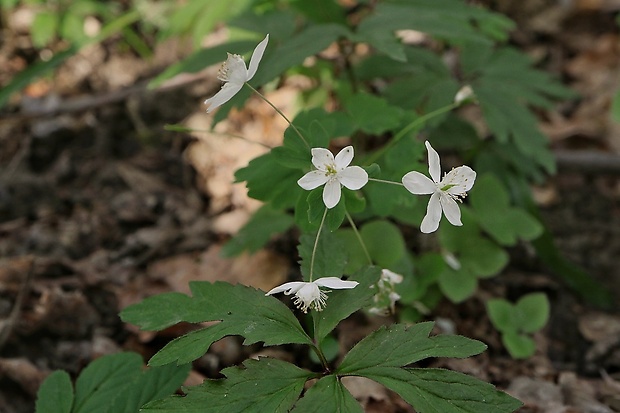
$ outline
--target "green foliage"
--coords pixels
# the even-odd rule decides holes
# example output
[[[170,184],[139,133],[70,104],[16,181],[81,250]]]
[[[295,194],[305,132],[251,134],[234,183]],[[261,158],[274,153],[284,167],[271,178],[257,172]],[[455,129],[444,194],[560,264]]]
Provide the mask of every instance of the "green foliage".
[[[305,393],[303,398],[295,405],[293,413],[314,413],[331,412],[354,413],[362,413],[363,409],[342,383],[336,375],[330,375],[320,379]]]
[[[242,367],[231,367],[221,370],[227,379],[213,380],[206,380],[203,384],[185,389],[186,397],[175,396],[149,403],[143,407],[142,412],[174,413],[195,412],[203,412],[207,407],[209,412],[217,413],[242,412],[265,412],[284,413],[289,411],[297,400],[306,381],[315,374],[283,361],[266,358],[261,358],[257,360],[249,359],[244,362]]]
[[[233,285],[222,282],[211,283],[205,282],[191,282],[190,286],[193,296],[189,297],[179,293],[167,293],[149,298],[122,311],[120,316],[123,320],[140,326],[144,329],[162,329],[181,321],[194,323],[206,321],[221,321],[217,324],[189,333],[170,342],[149,361],[150,365],[163,365],[174,362],[181,364],[187,363],[203,355],[214,342],[228,335],[239,335],[245,338],[244,344],[248,345],[261,341],[266,345],[276,345],[288,343],[312,343],[310,339],[291,312],[279,301],[273,297],[267,296],[262,291],[241,285]],[[162,304],[175,310],[166,312],[162,311]]]
[[[378,282],[381,271],[378,267],[369,266],[355,273],[349,280],[360,282],[358,286],[351,290],[335,290],[329,293],[329,303],[323,311],[311,313],[314,319],[314,334],[315,340],[321,341],[335,328],[340,321],[346,318],[358,310],[368,305],[376,292],[372,287]]]
[[[549,318],[549,302],[547,296],[543,293],[531,293],[522,297],[514,304],[502,299],[492,299],[487,302],[487,310],[493,324],[502,334],[502,341],[513,358],[526,358],[532,355],[535,350],[535,344],[529,335],[543,328],[546,324]]]
[[[505,393],[496,389],[491,385],[461,373],[441,369],[395,368],[388,367],[375,372],[368,377],[384,385],[397,393],[417,410],[422,413],[463,413],[467,412],[490,413],[512,412],[523,406],[521,402]]]
[[[526,240],[533,240],[542,234],[543,229],[542,225],[523,209],[510,206],[510,197],[500,182],[492,175],[477,176],[475,187],[470,192],[472,206],[481,227],[500,244],[510,246],[515,244],[519,239]]]
[[[303,278],[307,281],[310,274],[311,263],[313,255],[315,256],[314,263],[314,279],[325,277],[341,277],[347,260],[346,254],[343,248],[343,243],[330,232],[323,230],[319,238],[315,248],[316,233],[310,234],[305,234],[300,237],[300,243],[298,247],[299,255],[301,259],[300,264]]]
[[[245,251],[252,253],[256,252],[265,244],[269,241],[274,234],[283,232],[290,228],[293,223],[293,216],[279,210],[275,210],[268,205],[264,205],[258,210],[254,214],[242,229],[228,242],[223,246],[222,251],[223,256],[230,257],[238,255]]]
[[[102,357],[89,364],[83,371],[77,379],[74,393],[68,373],[57,371],[51,374],[42,384],[37,395],[36,413],[78,413],[82,412],[95,413],[137,413],[142,405],[148,402],[171,394],[180,386],[187,377],[191,366],[189,365],[179,367],[175,366],[153,367],[143,370],[142,358],[136,353],[119,353]]]

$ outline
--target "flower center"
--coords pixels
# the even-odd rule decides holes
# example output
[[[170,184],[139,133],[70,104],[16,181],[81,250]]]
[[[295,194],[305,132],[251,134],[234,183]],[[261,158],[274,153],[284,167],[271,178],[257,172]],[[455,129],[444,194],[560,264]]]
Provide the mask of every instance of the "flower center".
[[[230,69],[226,60],[222,65],[218,71],[218,75],[217,76],[218,80],[222,81],[223,82],[228,82],[229,80]]]
[[[336,165],[326,165],[326,171],[328,175],[333,175],[337,174],[337,170],[335,166]]]

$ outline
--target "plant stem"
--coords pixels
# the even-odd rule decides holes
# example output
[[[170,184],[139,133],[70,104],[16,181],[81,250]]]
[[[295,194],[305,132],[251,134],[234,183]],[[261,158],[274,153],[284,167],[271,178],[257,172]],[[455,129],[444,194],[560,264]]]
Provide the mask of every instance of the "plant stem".
[[[313,274],[315,258],[318,242],[324,223],[327,213],[328,209],[326,208],[323,215],[317,234],[313,248],[310,265],[309,283],[313,281]]]
[[[262,94],[257,90],[246,82],[245,85],[248,87],[273,108],[280,116],[286,120],[286,121],[293,129],[301,139],[308,148],[310,148],[310,146],[306,139],[303,136],[299,130],[286,116],[286,115],[274,105]]]
[[[456,102],[440,108],[426,114],[418,118],[413,121],[399,132],[384,146],[375,152],[368,158],[365,160],[365,164],[369,165],[373,163],[389,149],[392,147],[410,131],[423,124],[434,117],[449,111],[459,106]]]
[[[352,218],[349,213],[345,209],[345,213],[348,220],[361,246],[369,262],[369,265],[372,265],[373,263],[372,259],[360,234]]]
[[[313,330],[315,338],[313,339],[314,343],[312,347],[315,353],[316,353],[324,368],[326,373],[330,373],[328,362],[322,351],[320,347],[320,343],[316,340],[316,332],[318,328],[317,321],[320,314],[316,312],[312,312]]]
[[[386,180],[371,178],[369,178],[369,181],[373,181],[383,183],[395,185],[403,186],[403,184],[399,182],[390,181]]]

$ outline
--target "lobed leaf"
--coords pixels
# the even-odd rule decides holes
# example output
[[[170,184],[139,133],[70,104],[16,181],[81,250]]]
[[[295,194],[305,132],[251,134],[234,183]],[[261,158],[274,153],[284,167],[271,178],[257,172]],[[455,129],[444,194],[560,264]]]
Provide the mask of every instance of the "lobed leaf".
[[[486,345],[481,342],[460,336],[450,336],[446,335],[429,337],[429,333],[433,329],[434,322],[424,322],[408,327],[403,324],[397,324],[387,327],[382,327],[360,341],[346,356],[337,370],[337,374],[348,375],[362,375],[366,376],[376,369],[387,367],[401,367],[429,357],[452,357],[463,358],[478,354],[486,349]]]
[[[492,385],[458,372],[440,369],[422,369],[412,368],[378,367],[370,374],[364,374],[364,376],[380,383],[399,394],[406,401],[413,406],[418,413],[507,413],[515,411],[522,405],[520,401],[497,389]]]
[[[251,359],[245,360],[242,367],[231,367],[221,370],[227,378],[218,380],[206,380],[202,385],[186,388],[186,396],[174,396],[149,403],[142,408],[141,412],[174,413],[201,413],[207,410],[214,413],[245,412],[250,413],[254,412],[259,413],[267,412],[280,413],[288,412],[297,401],[306,381],[315,374],[299,368],[292,364],[280,360],[265,358],[261,358],[257,360]]]
[[[378,282],[381,272],[380,267],[368,266],[349,278],[349,280],[360,282],[354,289],[338,290],[333,290],[329,293],[327,305],[323,311],[319,312],[312,312],[312,316],[314,320],[315,339],[320,342],[337,326],[339,322],[368,304],[376,292],[376,289],[372,287]]]
[[[234,285],[223,282],[190,282],[193,297],[188,297],[178,293],[169,293],[149,298],[140,303],[127,307],[121,314],[121,318],[125,321],[155,330],[164,328],[180,321],[193,322],[220,321],[220,323],[175,339],[156,354],[151,361],[151,365],[161,365],[175,361],[179,363],[186,363],[202,355],[213,342],[227,335],[239,335],[245,338],[244,344],[251,344],[262,341],[267,345],[275,345],[287,343],[312,343],[298,321],[286,306],[277,299],[265,295],[263,291],[241,285]],[[162,302],[167,305],[167,310],[162,310]]]
[[[332,374],[322,378],[313,385],[304,395],[295,406],[292,413],[319,413],[328,412],[351,413],[364,413],[361,406],[337,377]]]

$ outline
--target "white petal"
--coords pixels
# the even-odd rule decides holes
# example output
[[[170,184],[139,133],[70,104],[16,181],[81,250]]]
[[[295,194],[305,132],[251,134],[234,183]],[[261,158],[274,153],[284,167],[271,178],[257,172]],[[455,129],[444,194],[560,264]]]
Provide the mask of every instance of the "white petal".
[[[446,217],[450,223],[456,226],[461,226],[462,224],[460,217],[461,217],[461,213],[458,205],[456,201],[450,196],[446,194],[441,194],[440,199],[441,207]]]
[[[306,190],[312,190],[324,184],[329,180],[329,176],[326,172],[320,171],[315,170],[307,173],[301,178],[297,182],[299,186]]]
[[[403,280],[403,276],[392,271],[387,269],[382,269],[381,278],[383,280],[391,284],[398,284],[402,282]]]
[[[326,184],[323,193],[323,200],[327,208],[330,209],[334,207],[339,203],[341,196],[341,186],[339,182],[335,179],[330,179]]]
[[[442,206],[441,206],[439,193],[436,192],[432,194],[427,207],[427,212],[421,224],[420,228],[421,232],[426,233],[430,233],[435,231],[438,229],[440,220],[441,218]]]
[[[452,186],[445,192],[457,194],[462,194],[470,190],[475,182],[476,172],[468,166],[461,166],[451,170],[443,179],[440,186],[444,187],[447,186]]]
[[[335,160],[336,170],[340,171],[346,168],[351,162],[354,156],[354,150],[352,146],[348,146],[344,148],[336,155]]]
[[[311,148],[312,158],[312,162],[315,167],[320,170],[325,171],[327,170],[327,166],[333,167],[335,164],[334,156],[330,151],[324,148]]]
[[[437,188],[435,183],[430,179],[416,170],[403,175],[402,182],[406,189],[410,192],[417,195],[422,195],[431,194],[435,192]]]
[[[438,153],[434,150],[427,140],[425,143],[428,153],[429,173],[434,182],[439,182],[441,173],[440,160]]]
[[[247,69],[245,63],[243,59],[240,55],[228,53],[228,57],[221,69],[219,79],[224,81],[242,85],[247,79]]]
[[[358,166],[352,166],[346,168],[337,174],[337,180],[343,185],[347,188],[351,190],[357,190],[363,187],[368,181],[368,175],[366,171],[362,168]]]
[[[230,83],[230,82],[224,84],[221,89],[217,94],[210,98],[205,100],[205,104],[210,105],[207,109],[207,113],[208,113],[230,100],[242,87],[242,84]]]
[[[285,292],[286,295],[291,295],[289,294],[295,293],[301,289],[304,285],[308,284],[309,283],[301,282],[288,282],[290,283],[286,283],[274,288],[265,294],[266,295],[270,295],[282,292]]]
[[[268,43],[269,37],[268,33],[265,38],[259,43],[253,52],[250,61],[249,68],[247,74],[246,81],[252,79],[256,72],[259,64],[262,59],[265,50]]]
[[[335,277],[324,277],[316,280],[313,282],[319,286],[325,287],[333,289],[351,289],[357,286],[359,283],[355,281],[344,281],[339,278]]]

